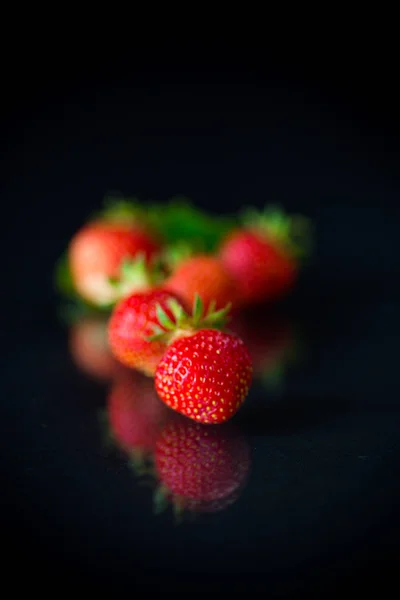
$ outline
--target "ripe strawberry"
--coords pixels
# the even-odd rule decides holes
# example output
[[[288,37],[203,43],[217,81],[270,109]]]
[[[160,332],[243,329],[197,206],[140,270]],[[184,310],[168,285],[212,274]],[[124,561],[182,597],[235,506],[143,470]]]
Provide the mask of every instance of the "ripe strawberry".
[[[252,304],[277,299],[287,294],[293,287],[298,277],[299,265],[299,257],[304,251],[304,237],[308,230],[308,225],[305,219],[301,217],[288,217],[276,209],[266,209],[262,215],[251,212],[247,219],[247,223],[244,228],[233,231],[225,239],[220,248],[219,255],[224,265],[235,279],[241,304]]]
[[[70,353],[74,362],[79,369],[96,380],[103,381],[107,381],[113,378],[118,369],[118,364],[112,354],[108,345],[107,336],[107,322],[104,317],[91,316],[77,321],[71,326],[69,333],[69,347]]]
[[[147,263],[160,251],[160,243],[153,232],[141,221],[127,216],[119,206],[104,212],[99,218],[87,224],[75,234],[70,243],[68,251],[69,263],[73,284],[77,292],[85,301],[100,307],[112,305],[117,300],[116,289],[110,282],[110,278],[118,277],[124,260],[142,255]]]
[[[107,413],[109,426],[114,439],[123,450],[130,453],[135,450],[148,452],[153,450],[163,424],[169,411],[156,395],[152,381],[137,372],[124,370],[115,381],[107,400]]]
[[[172,332],[169,346],[156,368],[155,383],[156,389],[160,397],[168,406],[190,418],[203,423],[221,423],[231,418],[238,410],[246,398],[252,379],[252,367],[250,355],[243,341],[234,334],[223,332],[213,328],[225,317],[229,307],[212,313],[213,304],[204,315],[203,306],[198,295],[194,307],[192,320],[185,322],[185,318],[175,314],[175,324],[169,322],[159,309],[159,321]]]
[[[154,375],[157,366],[167,347],[166,342],[160,339],[152,340],[146,339],[154,333],[154,326],[158,327],[157,333],[168,331],[159,321],[157,314],[157,306],[161,307],[173,324],[175,320],[174,314],[167,303],[173,298],[179,307],[183,305],[174,293],[159,288],[136,293],[128,296],[120,301],[113,310],[109,323],[109,343],[114,356],[124,365],[138,370],[149,376]]]
[[[180,263],[172,274],[168,277],[164,283],[165,287],[180,296],[187,304],[192,305],[194,301],[196,294],[200,295],[206,310],[213,300],[217,309],[219,309],[235,301],[236,291],[234,280],[222,263],[218,258],[210,255],[200,254],[185,259]]]
[[[235,501],[244,487],[251,464],[250,451],[247,441],[236,429],[228,426],[212,426],[206,427],[173,414],[164,426],[155,446],[154,461],[160,484],[155,496],[156,509],[169,498],[177,511],[187,510],[198,512],[211,512],[224,509]]]

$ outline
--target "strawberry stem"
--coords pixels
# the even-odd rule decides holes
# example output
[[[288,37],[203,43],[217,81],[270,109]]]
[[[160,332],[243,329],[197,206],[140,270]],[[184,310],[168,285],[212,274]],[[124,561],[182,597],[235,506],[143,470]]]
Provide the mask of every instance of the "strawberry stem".
[[[311,252],[311,244],[312,228],[311,221],[303,215],[288,215],[283,209],[276,205],[267,205],[262,212],[252,207],[245,209],[242,214],[242,221],[247,228],[259,231],[269,239],[282,247],[293,256],[300,259],[308,256]]]
[[[120,275],[115,278],[109,278],[109,281],[116,291],[117,300],[132,293],[148,289],[161,282],[163,278],[161,271],[156,264],[149,266],[144,253],[139,253],[132,259],[125,259],[122,264],[120,270]]]

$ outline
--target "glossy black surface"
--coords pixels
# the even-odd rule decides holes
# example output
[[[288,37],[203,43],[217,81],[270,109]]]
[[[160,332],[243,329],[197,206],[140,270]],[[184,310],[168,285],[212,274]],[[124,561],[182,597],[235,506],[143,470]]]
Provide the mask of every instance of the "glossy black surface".
[[[399,453],[398,313],[399,297],[395,280],[398,275],[399,174],[394,153],[385,150],[385,132],[364,119],[353,119],[329,97],[301,85],[239,81],[188,84],[139,78],[135,80],[70,85],[52,90],[44,86],[31,105],[16,108],[13,131],[8,121],[3,188],[8,217],[4,240],[14,260],[7,260],[6,280],[12,291],[2,323],[2,453],[5,529],[10,538],[22,540],[15,558],[21,568],[36,561],[67,579],[145,587],[168,581],[196,587],[226,583],[230,590],[242,583],[271,595],[368,583],[371,577],[390,573],[398,553]],[[315,256],[293,297],[282,310],[285,316],[301,333],[302,360],[288,368],[277,392],[255,383],[245,405],[233,420],[251,447],[251,472],[241,495],[226,509],[175,525],[171,509],[155,517],[152,511],[152,489],[140,485],[123,455],[105,443],[98,412],[105,407],[109,384],[96,382],[76,368],[68,348],[68,332],[56,319],[57,301],[52,288],[52,266],[73,233],[109,190],[159,200],[182,192],[209,210],[230,212],[247,203],[281,202],[289,210],[303,212],[316,221]]]

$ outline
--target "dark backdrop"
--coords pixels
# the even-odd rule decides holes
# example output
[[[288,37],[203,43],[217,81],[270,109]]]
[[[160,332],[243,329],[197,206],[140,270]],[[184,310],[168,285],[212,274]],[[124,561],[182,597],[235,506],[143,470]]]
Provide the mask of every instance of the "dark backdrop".
[[[6,109],[3,113],[1,171],[3,265],[2,384],[4,499],[4,530],[19,548],[7,551],[22,571],[37,564],[36,575],[52,570],[61,577],[143,586],[171,580],[195,586],[227,580],[262,588],[268,594],[334,589],[339,586],[380,584],[392,571],[398,556],[399,384],[397,374],[398,340],[398,228],[399,224],[398,99],[389,70],[355,60],[330,61],[324,68],[276,66],[269,71],[253,60],[224,63],[169,63],[59,64],[56,70],[46,61],[34,69],[28,58],[19,81],[5,77]],[[160,201],[181,193],[215,213],[236,211],[243,203],[281,202],[289,211],[300,211],[315,220],[316,254],[287,308],[304,330],[309,360],[289,378],[279,403],[268,403],[261,388],[255,388],[237,422],[249,438],[253,452],[253,474],[240,502],[200,526],[174,528],[168,519],[152,518],[148,496],[134,482],[122,462],[108,457],[101,445],[93,412],[104,402],[104,389],[79,376],[68,357],[64,330],[58,325],[52,279],[53,265],[73,233],[109,191]],[[22,87],[24,76],[33,82]]]

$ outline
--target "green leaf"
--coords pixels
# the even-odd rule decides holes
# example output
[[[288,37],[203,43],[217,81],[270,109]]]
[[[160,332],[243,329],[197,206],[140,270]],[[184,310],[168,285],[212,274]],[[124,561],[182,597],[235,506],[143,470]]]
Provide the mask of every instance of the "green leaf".
[[[204,321],[208,324],[216,324],[220,323],[225,322],[227,316],[231,309],[232,305],[232,303],[228,303],[224,308],[218,311],[211,313],[206,317]]]
[[[161,335],[165,334],[165,332],[161,327],[156,324],[151,324],[151,328],[153,332],[153,335]]]
[[[216,301],[214,299],[210,301],[209,306],[207,312],[207,316],[208,316],[215,312],[216,305]]]
[[[200,320],[203,315],[204,309],[203,301],[198,293],[196,293],[194,300],[192,314],[193,320],[195,324],[199,323]]]
[[[179,325],[182,321],[186,315],[186,314],[181,304],[174,298],[169,298],[167,302],[167,304],[171,311],[175,319],[176,323],[176,325]]]
[[[231,216],[212,215],[196,206],[186,197],[176,197],[164,204],[155,205],[149,209],[149,218],[155,228],[159,230],[168,245],[185,242],[196,252],[214,252],[222,239],[231,229],[237,225],[237,217]]]
[[[157,304],[156,308],[156,312],[157,318],[162,327],[167,330],[172,330],[175,328],[175,324],[169,317],[160,304]]]

